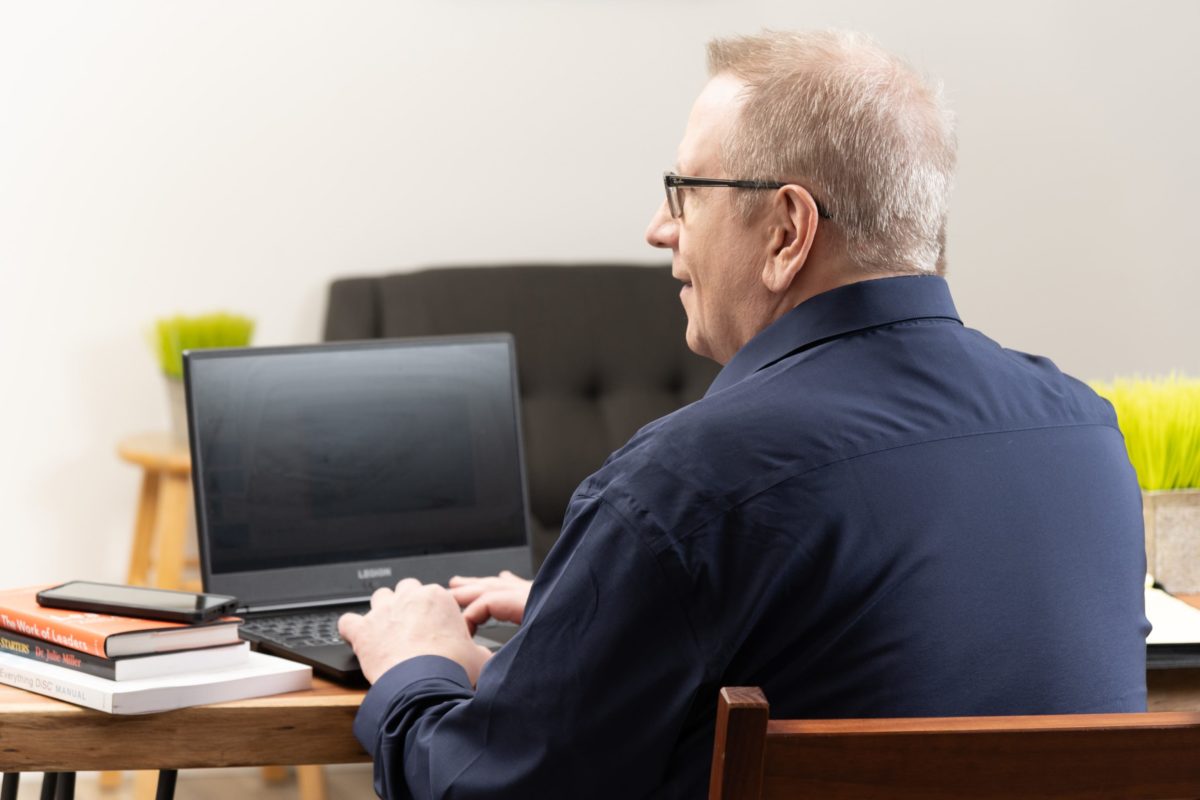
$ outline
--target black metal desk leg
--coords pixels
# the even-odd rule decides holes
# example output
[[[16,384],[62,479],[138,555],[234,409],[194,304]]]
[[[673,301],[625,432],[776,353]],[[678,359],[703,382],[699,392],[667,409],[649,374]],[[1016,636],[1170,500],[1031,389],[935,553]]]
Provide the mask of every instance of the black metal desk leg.
[[[74,796],[76,777],[76,773],[72,772],[59,773],[57,789],[55,800],[74,800]]]
[[[19,785],[20,773],[4,773],[2,785],[0,785],[0,800],[16,800]]]
[[[177,770],[160,770],[158,783],[157,785],[156,800],[173,800],[177,776]]]
[[[59,773],[53,772],[44,773],[42,787],[40,795],[40,800],[54,800],[58,781]]]

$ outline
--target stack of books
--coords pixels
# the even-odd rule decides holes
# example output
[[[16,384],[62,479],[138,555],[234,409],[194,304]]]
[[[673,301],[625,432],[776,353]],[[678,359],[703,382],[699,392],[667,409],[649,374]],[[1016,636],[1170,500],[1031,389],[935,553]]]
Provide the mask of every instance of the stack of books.
[[[211,623],[192,625],[43,607],[35,599],[40,587],[0,591],[0,682],[112,714],[151,713],[200,704],[223,702],[311,688],[311,667],[249,650],[249,644],[238,639],[239,618],[228,617]]]

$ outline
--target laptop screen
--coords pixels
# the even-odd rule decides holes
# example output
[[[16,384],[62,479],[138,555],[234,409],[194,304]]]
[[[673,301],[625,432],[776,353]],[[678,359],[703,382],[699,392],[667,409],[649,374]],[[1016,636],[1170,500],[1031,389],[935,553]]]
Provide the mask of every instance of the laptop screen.
[[[510,337],[449,338],[193,352],[188,356],[188,390],[195,477],[206,576],[411,558],[434,554],[526,546],[526,518],[512,344]]]

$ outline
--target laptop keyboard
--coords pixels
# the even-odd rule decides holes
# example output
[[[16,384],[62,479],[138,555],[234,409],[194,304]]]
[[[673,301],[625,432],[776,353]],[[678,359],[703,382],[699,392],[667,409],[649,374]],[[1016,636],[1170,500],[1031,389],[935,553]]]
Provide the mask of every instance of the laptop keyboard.
[[[240,627],[242,631],[248,633],[253,640],[265,640],[291,648],[310,647],[347,644],[337,631],[337,620],[344,613],[350,612],[366,614],[370,606],[346,607],[313,612],[292,613],[246,618]],[[480,627],[474,641],[495,651],[514,634],[516,627],[505,623],[490,623]]]
[[[284,614],[251,618],[242,622],[241,629],[259,639],[267,640],[292,647],[309,646],[319,646],[345,644],[345,640],[338,634],[337,627],[338,618],[349,610],[364,614],[368,607],[360,608],[341,608],[334,610]]]

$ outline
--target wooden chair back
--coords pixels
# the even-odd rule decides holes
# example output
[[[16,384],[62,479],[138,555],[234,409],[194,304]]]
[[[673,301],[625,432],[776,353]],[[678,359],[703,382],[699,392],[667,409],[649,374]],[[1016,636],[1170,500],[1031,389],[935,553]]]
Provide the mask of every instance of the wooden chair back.
[[[1010,798],[1050,798],[1152,800],[1200,797],[1200,713],[1157,713],[839,720],[769,720],[769,705],[759,688],[722,688],[720,693],[709,800],[774,800],[812,798],[824,800]]]

